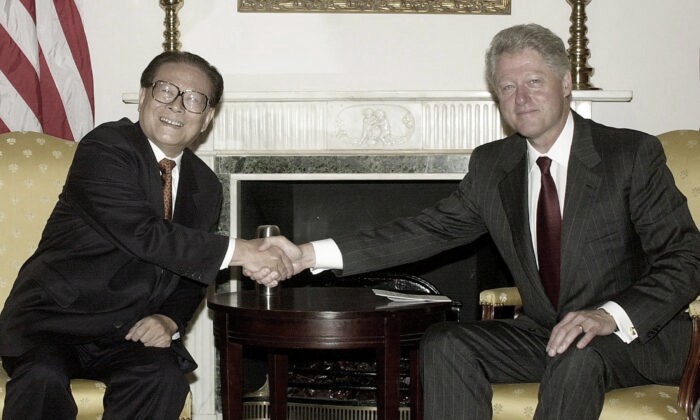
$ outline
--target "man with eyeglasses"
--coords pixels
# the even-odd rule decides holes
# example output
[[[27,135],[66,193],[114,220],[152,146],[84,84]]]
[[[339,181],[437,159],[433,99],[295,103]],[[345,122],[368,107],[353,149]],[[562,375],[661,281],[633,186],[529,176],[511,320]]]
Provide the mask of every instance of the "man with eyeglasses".
[[[222,203],[222,186],[213,171],[188,148],[208,128],[223,92],[223,79],[217,70],[201,57],[187,52],[166,52],[155,57],[142,73],[137,124],[125,119],[100,125],[80,141],[63,191],[46,226],[37,251],[23,266],[0,316],[0,355],[11,378],[7,385],[3,419],[75,419],[77,411],[69,386],[71,378],[97,379],[107,384],[103,420],[165,420],[178,418],[190,387],[184,375],[197,367],[181,339],[209,284],[213,284],[220,270],[234,265],[259,274],[255,280],[270,286],[292,275],[293,268],[289,256],[299,251],[288,241],[282,247],[259,251],[265,240],[232,239],[215,233]],[[169,173],[164,185],[161,172]]]

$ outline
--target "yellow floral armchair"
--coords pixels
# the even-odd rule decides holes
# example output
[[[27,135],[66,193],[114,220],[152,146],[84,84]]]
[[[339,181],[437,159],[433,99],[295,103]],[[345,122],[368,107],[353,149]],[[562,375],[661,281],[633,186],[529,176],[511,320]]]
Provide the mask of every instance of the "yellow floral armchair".
[[[634,419],[638,420],[681,419],[690,419],[699,393],[697,384],[700,368],[700,299],[690,303],[689,312],[693,322],[693,335],[690,353],[686,365],[680,387],[656,385],[650,385],[612,390],[606,394],[604,406],[600,419],[607,420]],[[696,223],[700,222],[700,131],[692,130],[677,130],[659,135],[667,157],[667,162],[674,176],[677,185],[687,198],[691,213]],[[524,384],[493,384],[493,420],[532,419],[537,402],[539,383],[526,383]],[[492,319],[503,314],[516,315],[522,303],[516,287],[483,290],[480,295],[480,303],[482,307],[482,319]]]
[[[13,132],[0,135],[0,218],[0,305],[4,304],[20,267],[36,248],[44,226],[63,186],[77,143],[34,132]],[[78,409],[77,420],[99,420],[103,411],[102,402],[106,385],[98,381],[76,379],[71,381],[71,387]],[[4,369],[0,369],[0,416],[4,407],[5,387],[9,379]],[[180,417],[181,420],[191,419],[191,395],[189,395]]]

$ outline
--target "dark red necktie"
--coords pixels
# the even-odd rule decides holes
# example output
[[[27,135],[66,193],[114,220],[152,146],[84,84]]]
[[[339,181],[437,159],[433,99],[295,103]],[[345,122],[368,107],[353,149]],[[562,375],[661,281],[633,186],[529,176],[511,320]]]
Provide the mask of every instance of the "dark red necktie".
[[[164,220],[172,220],[172,170],[176,165],[176,161],[165,158],[158,163],[161,171],[161,177],[163,185]]]
[[[543,156],[537,159],[537,163],[541,171],[541,188],[537,208],[537,248],[540,276],[546,293],[555,308],[559,307],[558,302],[560,283],[561,225],[561,216],[556,186],[550,172],[551,159]]]

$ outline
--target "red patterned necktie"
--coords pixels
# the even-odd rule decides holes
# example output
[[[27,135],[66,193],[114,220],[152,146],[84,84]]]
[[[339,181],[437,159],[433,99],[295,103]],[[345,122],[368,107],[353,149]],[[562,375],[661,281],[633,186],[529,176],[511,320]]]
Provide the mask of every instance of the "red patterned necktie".
[[[543,156],[537,159],[537,163],[541,171],[541,188],[537,208],[537,248],[540,276],[547,295],[556,309],[558,306],[558,302],[560,283],[561,226],[561,216],[556,186],[550,172],[551,159]]]
[[[164,220],[172,220],[172,170],[176,165],[176,161],[165,158],[158,163],[161,171],[161,177],[163,185]]]

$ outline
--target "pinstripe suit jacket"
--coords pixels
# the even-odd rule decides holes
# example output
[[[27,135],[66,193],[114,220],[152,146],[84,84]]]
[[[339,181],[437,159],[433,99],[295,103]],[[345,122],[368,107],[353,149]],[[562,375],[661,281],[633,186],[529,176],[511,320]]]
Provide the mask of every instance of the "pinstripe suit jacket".
[[[511,272],[524,300],[523,316],[511,322],[547,336],[560,318],[570,311],[593,308],[612,299],[626,310],[640,335],[635,345],[641,346],[656,337],[672,320],[682,332],[683,338],[667,337],[670,342],[687,342],[690,331],[689,317],[682,315],[686,305],[700,293],[700,235],[690,215],[685,198],[675,186],[659,141],[654,137],[640,132],[603,126],[574,113],[574,134],[569,163],[562,231],[562,256],[560,308],[554,308],[546,297],[538,273],[528,220],[527,191],[527,156],[526,139],[516,135],[478,147],[471,156],[468,172],[454,193],[415,217],[398,219],[373,229],[335,239],[343,255],[344,265],[343,275],[375,270],[417,260],[474,240],[484,234],[489,233]]]

